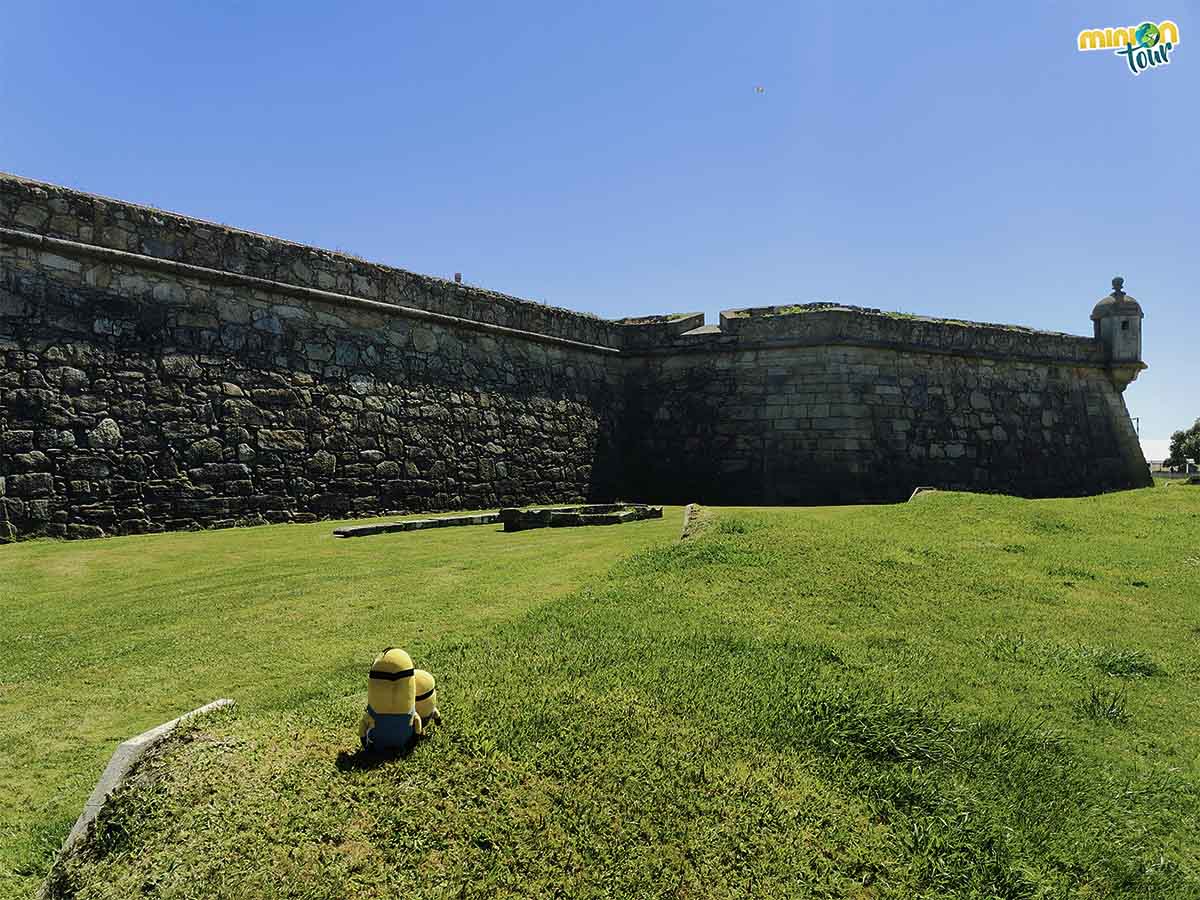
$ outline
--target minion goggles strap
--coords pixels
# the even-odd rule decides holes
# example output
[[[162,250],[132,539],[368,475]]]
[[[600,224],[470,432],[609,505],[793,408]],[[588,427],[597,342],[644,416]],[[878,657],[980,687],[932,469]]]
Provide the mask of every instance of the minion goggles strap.
[[[435,692],[436,688],[431,688],[431,689],[415,697],[415,701],[420,701],[424,700],[428,698]]]
[[[372,670],[369,673],[369,679],[394,681],[414,676],[414,669],[410,668],[409,669],[401,670],[394,672],[387,672]]]

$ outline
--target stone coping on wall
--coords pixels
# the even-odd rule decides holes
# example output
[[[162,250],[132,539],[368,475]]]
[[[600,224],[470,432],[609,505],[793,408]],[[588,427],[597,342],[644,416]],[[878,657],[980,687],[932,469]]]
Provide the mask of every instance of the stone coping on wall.
[[[721,312],[719,327],[704,326],[704,314],[697,312],[610,320],[412,272],[223,225],[0,173],[0,241],[39,246],[49,252],[70,255],[119,255],[122,260],[185,275],[280,292],[334,304],[365,304],[379,311],[443,321],[447,325],[495,331],[536,341],[561,342],[594,351],[632,355],[717,352],[794,347],[851,345],[947,354],[1100,366],[1107,365],[1101,343],[1093,338],[1012,326],[912,316],[832,303],[755,307]]]
[[[111,796],[124,785],[137,764],[146,754],[167,739],[181,724],[213,712],[231,707],[234,703],[233,699],[223,698],[211,702],[146,731],[121,743],[116,749],[59,851],[55,861],[55,866],[83,841],[92,825]],[[40,898],[48,895],[49,878],[39,893]]]
[[[946,317],[928,316],[886,310],[881,308],[859,306],[835,301],[814,301],[814,302],[739,308],[723,310],[720,314],[723,326],[728,323],[729,327],[737,327],[737,320],[791,316],[802,316],[818,312],[855,312],[872,315],[881,315],[893,318],[936,322],[967,327],[993,328],[1039,334],[1056,334],[1061,336],[1078,337],[1064,332],[1056,332],[1019,325],[952,319]]]
[[[619,348],[588,343],[550,334],[529,331],[478,320],[286,283],[225,271],[208,269],[190,264],[11,229],[0,226],[0,245],[6,243],[28,247],[54,256],[83,257],[148,269],[214,283],[234,285],[337,306],[349,306],[456,327],[544,343],[556,344],[604,354],[618,354]]]

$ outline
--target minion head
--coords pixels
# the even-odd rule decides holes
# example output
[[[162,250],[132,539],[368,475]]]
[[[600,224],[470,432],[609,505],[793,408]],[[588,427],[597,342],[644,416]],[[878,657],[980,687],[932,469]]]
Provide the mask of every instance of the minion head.
[[[367,700],[370,707],[378,714],[397,714],[413,712],[415,704],[414,668],[410,655],[400,648],[387,648],[375,658],[369,673]]]
[[[415,669],[414,677],[416,709],[423,722],[431,721],[436,708],[437,698],[435,678],[430,672],[422,669]]]

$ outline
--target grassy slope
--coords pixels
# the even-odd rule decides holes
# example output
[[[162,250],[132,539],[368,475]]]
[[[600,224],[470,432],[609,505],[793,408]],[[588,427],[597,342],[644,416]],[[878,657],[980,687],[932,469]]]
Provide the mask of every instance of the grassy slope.
[[[41,541],[0,547],[0,855],[0,897],[26,896],[36,887],[117,742],[219,696],[235,697],[248,715],[272,708],[293,708],[329,683],[359,683],[364,665],[386,642],[402,642],[418,655],[434,643],[519,614],[578,588],[625,554],[678,535],[680,511],[668,510],[664,519],[630,527],[561,530],[504,535],[487,526],[341,540],[330,537],[336,523],[175,534],[68,543]],[[547,547],[553,547],[555,565],[545,565]]]
[[[693,541],[640,549],[571,595],[529,608],[526,614],[421,640],[421,656],[439,676],[446,722],[408,758],[374,763],[351,753],[364,690],[361,665],[314,665],[308,686],[271,687],[273,701],[217,718],[172,747],[105,819],[94,857],[72,865],[66,880],[87,897],[160,896],[742,896],[1200,897],[1200,653],[1200,492],[1159,489],[1081,500],[1031,502],[969,495],[932,495],[903,506],[800,510],[725,510]],[[554,534],[533,531],[530,544],[553,548]]]

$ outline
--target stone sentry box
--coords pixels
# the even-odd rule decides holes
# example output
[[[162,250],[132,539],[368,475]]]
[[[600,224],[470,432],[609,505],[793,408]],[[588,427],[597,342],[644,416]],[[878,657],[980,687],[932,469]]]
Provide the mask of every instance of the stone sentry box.
[[[610,321],[194,219],[0,174],[0,540],[42,534],[70,537],[472,508],[609,501],[624,496],[647,502],[799,503],[904,500],[917,484],[1042,496],[1090,493],[1146,485],[1150,479],[1120,392],[1141,369],[1141,310],[1119,285],[1096,309],[1094,338],[900,315],[830,304],[726,311],[715,326],[696,313]]]
[[[1106,359],[1114,373],[1116,379],[1126,379],[1125,384],[1134,379],[1145,366],[1142,362],[1142,322],[1144,314],[1138,302],[1123,291],[1124,279],[1116,276],[1112,281],[1113,292],[1097,302],[1092,313],[1095,340],[1103,347]]]

